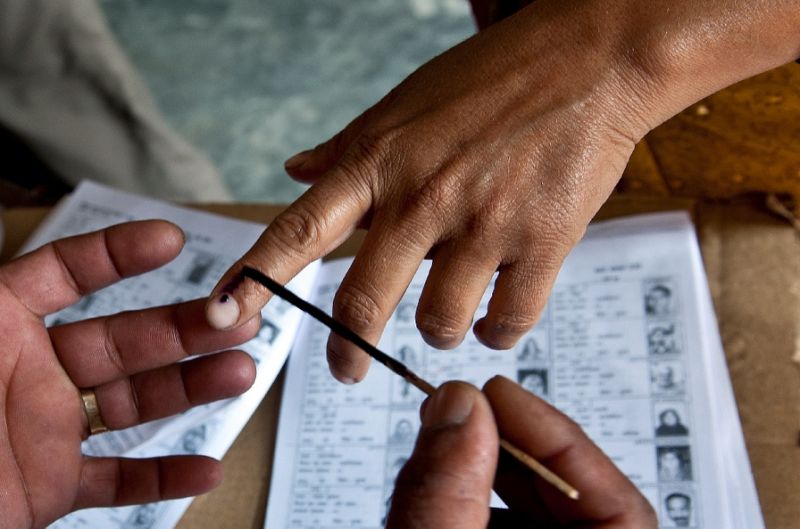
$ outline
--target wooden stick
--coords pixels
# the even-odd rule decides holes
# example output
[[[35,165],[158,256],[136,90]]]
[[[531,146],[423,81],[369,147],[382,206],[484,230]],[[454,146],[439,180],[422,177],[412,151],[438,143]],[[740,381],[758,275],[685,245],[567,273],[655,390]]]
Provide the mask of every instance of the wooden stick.
[[[325,325],[333,332],[355,344],[373,358],[381,363],[429,396],[435,392],[436,388],[416,374],[403,364],[375,347],[349,328],[336,320],[319,308],[306,301],[259,271],[250,267],[243,267],[242,275],[255,281],[268,289],[276,295],[313,317]],[[568,483],[525,452],[504,439],[500,439],[500,446],[516,459],[571,499],[578,500],[580,495],[578,491]]]

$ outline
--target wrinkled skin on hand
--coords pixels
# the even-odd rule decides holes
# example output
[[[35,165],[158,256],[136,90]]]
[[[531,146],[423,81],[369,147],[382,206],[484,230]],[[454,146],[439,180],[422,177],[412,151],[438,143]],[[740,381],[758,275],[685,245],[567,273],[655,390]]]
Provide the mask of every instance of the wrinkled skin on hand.
[[[176,364],[187,356],[226,348],[251,338],[259,327],[257,318],[228,333],[212,329],[204,322],[202,301],[130,312],[46,328],[42,317],[75,302],[91,292],[126,277],[148,271],[174,258],[183,246],[183,235],[176,226],[157,220],[120,225],[99,232],[57,241],[0,267],[0,451],[0,524],[4,528],[40,528],[75,509],[143,503],[204,493],[222,480],[220,463],[204,456],[174,456],[140,460],[83,456],[80,443],[88,436],[88,421],[81,404],[79,388],[94,388],[103,422],[111,429],[123,428],[184,411],[190,407],[243,393],[254,381],[255,367],[251,358],[241,351],[228,351]]]
[[[374,343],[424,256],[430,255],[434,263],[419,304],[417,323],[427,342],[441,348],[456,347],[469,329],[482,295],[496,270],[500,274],[486,315],[475,324],[475,333],[484,344],[496,348],[509,348],[537,319],[562,260],[614,186],[644,126],[640,120],[619,114],[611,101],[620,94],[616,88],[627,72],[602,72],[609,86],[601,90],[591,82],[554,83],[555,78],[572,77],[574,69],[601,70],[592,54],[548,47],[543,37],[537,65],[512,57],[507,45],[524,38],[524,28],[495,26],[425,65],[332,140],[286,163],[291,176],[315,185],[273,224],[241,263],[253,266],[283,282],[309,261],[331,249],[361,224],[370,230],[334,301],[334,316]],[[335,375],[349,382],[363,377],[369,360],[348,344],[333,336],[329,344],[329,359]],[[267,292],[249,291],[253,286],[246,282],[235,292],[245,318],[262,304]]]
[[[733,0],[715,0],[698,4],[689,0],[632,1],[540,0],[426,63],[334,138],[287,161],[286,170],[296,179],[314,185],[271,224],[253,248],[223,277],[208,306],[209,316],[223,291],[231,295],[238,308],[223,319],[211,318],[217,328],[233,327],[253,316],[271,295],[259,285],[236,280],[243,265],[256,268],[284,283],[310,261],[329,252],[360,226],[370,230],[335,298],[333,316],[375,344],[422,258],[432,257],[432,267],[419,303],[415,322],[427,342],[442,349],[457,346],[471,327],[480,341],[491,348],[509,348],[536,322],[561,263],[618,180],[637,141],[654,126],[708,93],[800,54],[795,24],[800,18],[787,2],[772,0],[755,7]],[[369,358],[345,340],[331,336],[327,354],[333,374],[342,381],[355,382],[366,374]],[[472,325],[473,315],[495,271],[499,273],[487,312]],[[762,46],[753,51],[754,38]]]

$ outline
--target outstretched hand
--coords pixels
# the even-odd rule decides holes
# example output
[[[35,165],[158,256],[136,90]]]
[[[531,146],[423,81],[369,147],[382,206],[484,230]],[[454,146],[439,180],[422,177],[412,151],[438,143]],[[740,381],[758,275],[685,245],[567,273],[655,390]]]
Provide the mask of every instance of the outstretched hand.
[[[79,388],[94,388],[104,424],[114,430],[181,412],[193,406],[240,394],[252,384],[255,374],[254,362],[244,352],[228,351],[180,363],[176,363],[190,355],[214,352],[248,340],[257,331],[257,319],[232,331],[222,332],[208,327],[203,316],[203,300],[125,313],[46,328],[42,317],[78,301],[81,297],[121,279],[159,267],[175,257],[183,247],[183,235],[176,226],[159,220],[122,224],[98,232],[57,241],[0,267],[0,414],[0,476],[0,510],[3,528],[42,527],[75,509],[143,503],[204,493],[220,483],[222,469],[216,460],[200,456],[163,457],[143,460],[86,457],[81,452],[81,442],[90,434],[79,393]]]
[[[582,527],[586,528],[655,529],[657,525],[655,513],[647,501],[632,484],[574,422],[542,400],[505,378],[495,377],[486,384],[482,393],[466,383],[448,383],[439,388],[423,407],[422,426],[413,454],[398,476],[386,528],[431,529],[456,527],[464,529],[483,529],[488,526],[506,529],[535,527],[550,528]],[[543,463],[578,489],[582,495],[577,502],[568,498],[510,457],[501,457],[498,466],[498,433]],[[508,510],[493,510],[490,517],[489,500],[493,486],[508,506]]]
[[[255,267],[283,284],[309,262],[330,251],[361,225],[370,230],[335,298],[332,315],[374,344],[424,257],[432,256],[432,267],[418,306],[416,323],[428,343],[439,348],[455,348],[470,329],[476,309],[495,272],[500,271],[487,313],[473,325],[477,339],[492,348],[510,348],[537,320],[564,257],[584,232],[585,226],[613,188],[639,136],[647,130],[635,112],[621,112],[615,100],[633,96],[633,73],[624,65],[611,69],[596,48],[549,48],[570,17],[560,9],[542,12],[541,35],[531,40],[529,23],[491,27],[420,68],[378,103],[331,140],[286,162],[286,169],[294,178],[314,185],[271,224],[257,243],[223,278],[214,294],[228,293],[237,305],[229,311],[216,310],[219,296],[209,304],[210,322],[221,327],[233,326],[255,314],[270,296],[266,289],[236,279],[243,266]],[[328,355],[333,374],[342,381],[355,382],[365,375],[369,360],[364,353],[335,335],[329,340]],[[525,56],[531,48],[538,49],[535,65]]]
[[[729,0],[539,0],[428,62],[333,138],[286,161],[286,170],[296,179],[314,185],[270,225],[254,247],[224,275],[208,304],[208,320],[218,328],[233,328],[255,315],[271,296],[265,288],[240,280],[243,266],[255,268],[284,284],[309,262],[330,252],[359,226],[370,229],[333,302],[334,317],[374,344],[424,256],[432,257],[432,268],[418,304],[416,323],[426,341],[437,348],[455,348],[472,326],[477,339],[491,348],[509,348],[535,324],[562,262],[619,179],[636,142],[654,126],[719,88],[796,58],[800,50],[800,13],[791,2],[768,0],[755,5]],[[365,376],[370,359],[353,345],[332,334],[327,347],[332,373],[341,381],[354,383]],[[498,17],[495,0],[473,0],[479,19],[488,24]],[[496,271],[498,276],[487,312],[471,325],[478,303]],[[502,2],[521,6],[526,0]]]

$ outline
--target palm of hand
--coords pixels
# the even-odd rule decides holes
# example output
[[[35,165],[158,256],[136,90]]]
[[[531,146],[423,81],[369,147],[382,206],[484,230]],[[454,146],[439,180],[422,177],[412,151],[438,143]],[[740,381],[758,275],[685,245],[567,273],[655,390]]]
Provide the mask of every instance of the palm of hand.
[[[235,331],[216,331],[204,324],[202,300],[113,315],[45,328],[43,317],[77,301],[83,296],[126,277],[151,270],[173,259],[184,245],[181,231],[164,221],[146,221],[119,225],[102,231],[58,241],[0,267],[0,398],[3,402],[0,411],[0,510],[3,528],[42,527],[75,509],[144,503],[204,493],[218,484],[221,478],[219,462],[203,456],[171,456],[139,460],[110,457],[91,457],[81,454],[81,442],[89,434],[88,421],[81,402],[79,387],[94,391],[101,419],[110,429],[120,429],[182,412],[193,406],[241,394],[254,382],[255,367],[251,357],[239,351],[229,351],[179,362],[189,356],[214,352],[248,340],[257,332],[259,317]]]
[[[4,477],[3,494],[0,498],[0,508],[9,527],[28,527],[37,526],[70,510],[75,501],[80,479],[82,462],[80,443],[87,432],[78,390],[61,367],[48,332],[40,318],[33,314],[4,288],[0,294],[0,335],[5,336],[0,367],[0,394],[6,413],[0,444],[4,447],[0,453],[0,472]]]

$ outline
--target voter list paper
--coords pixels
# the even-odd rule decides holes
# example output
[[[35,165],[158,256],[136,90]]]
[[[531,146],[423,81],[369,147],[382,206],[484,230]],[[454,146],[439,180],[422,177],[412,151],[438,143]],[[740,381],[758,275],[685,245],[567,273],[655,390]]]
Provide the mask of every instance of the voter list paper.
[[[455,378],[479,385],[497,373],[513,379],[570,415],[640,489],[657,511],[661,527],[759,529],[764,528],[693,225],[686,213],[667,213],[607,221],[591,226],[586,236],[565,261],[539,324],[510,351],[493,351],[479,344],[471,333],[458,348],[442,352],[423,343],[414,324],[416,305],[429,267],[427,263],[418,271],[378,345],[435,385]],[[265,526],[269,529],[382,528],[397,474],[410,455],[420,425],[418,408],[425,395],[375,362],[365,380],[354,386],[339,385],[329,374],[324,350],[329,330],[310,318],[304,320],[290,359],[283,398]],[[329,312],[334,294],[351,261],[326,262],[317,277],[311,301]],[[487,294],[477,315],[486,312]]]
[[[74,305],[48,317],[46,322],[50,326],[127,310],[157,306],[207,296],[226,269],[255,242],[266,226],[186,209],[86,182],[60,203],[22,250],[28,251],[54,239],[98,229],[121,222],[154,218],[166,219],[182,227],[186,236],[186,244],[180,255],[168,265],[143,275],[125,280],[82,299]],[[253,387],[242,396],[194,408],[174,417],[143,424],[133,428],[92,436],[83,443],[83,453],[101,456],[149,457],[171,454],[202,454],[217,458],[223,456],[263,398],[282,367],[293,341],[302,313],[285,302],[274,300],[262,312],[262,327],[254,339],[238,348],[250,354],[257,363],[257,376]],[[123,528],[128,529],[168,529],[174,527],[190,503],[190,498],[136,506],[76,511],[49,526],[55,529]],[[301,295],[309,294],[318,263],[313,263],[289,285]]]

